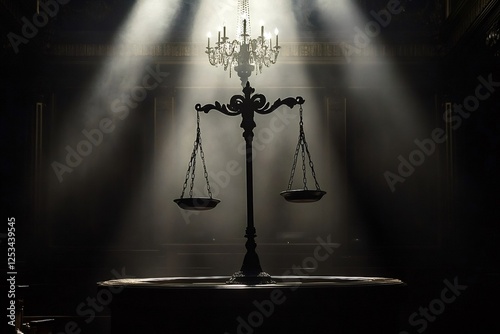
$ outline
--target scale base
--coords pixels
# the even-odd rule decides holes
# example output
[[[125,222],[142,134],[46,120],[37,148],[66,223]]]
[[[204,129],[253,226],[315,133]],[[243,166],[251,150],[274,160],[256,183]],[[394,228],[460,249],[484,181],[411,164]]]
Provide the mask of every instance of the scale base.
[[[246,275],[243,271],[239,271],[234,273],[230,279],[225,284],[237,284],[250,285],[273,284],[277,284],[270,275],[265,272],[261,272],[257,274],[253,274],[247,273]]]

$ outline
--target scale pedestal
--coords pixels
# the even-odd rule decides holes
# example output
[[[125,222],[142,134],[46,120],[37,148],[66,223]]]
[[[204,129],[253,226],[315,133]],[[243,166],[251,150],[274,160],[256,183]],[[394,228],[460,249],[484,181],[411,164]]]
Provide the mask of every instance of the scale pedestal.
[[[225,283],[230,284],[246,284],[250,285],[263,284],[271,284],[276,283],[268,273],[264,272],[261,267],[260,262],[258,255],[255,250],[257,246],[255,240],[255,228],[247,228],[247,232],[245,236],[248,239],[245,245],[247,252],[244,258],[243,263],[241,270],[233,274],[231,278]]]
[[[99,294],[112,294],[112,300],[109,306],[111,310],[111,334],[146,333],[218,333],[222,334],[251,333],[333,333],[354,334],[365,333],[378,334],[397,333],[401,328],[398,321],[398,309],[405,297],[405,284],[397,279],[366,277],[311,276],[274,276],[276,283],[251,286],[235,284],[226,284],[228,277],[199,277],[185,278],[181,277],[113,280],[98,283],[98,290],[110,290]]]

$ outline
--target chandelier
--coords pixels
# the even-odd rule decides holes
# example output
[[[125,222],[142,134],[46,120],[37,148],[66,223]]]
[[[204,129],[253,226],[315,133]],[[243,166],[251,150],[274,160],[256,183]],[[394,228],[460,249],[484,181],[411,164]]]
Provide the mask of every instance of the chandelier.
[[[253,70],[257,68],[257,73],[261,73],[264,66],[268,67],[276,63],[280,48],[278,38],[278,29],[276,28],[274,32],[275,36],[275,42],[273,46],[273,37],[271,33],[265,32],[263,22],[261,22],[260,32],[260,36],[254,39],[251,38],[250,14],[249,7],[249,0],[238,0],[237,39],[230,41],[226,34],[226,26],[218,29],[217,38],[213,47],[211,43],[212,34],[208,33],[208,44],[205,52],[211,65],[217,67],[222,66],[226,71],[229,67],[229,72],[230,78],[233,67],[239,77],[244,87]]]

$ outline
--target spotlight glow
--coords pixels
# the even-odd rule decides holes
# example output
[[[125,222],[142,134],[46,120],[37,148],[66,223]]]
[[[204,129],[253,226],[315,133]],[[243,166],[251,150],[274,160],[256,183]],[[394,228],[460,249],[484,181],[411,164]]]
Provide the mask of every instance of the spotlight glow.
[[[103,120],[113,121],[118,118],[112,111],[112,102],[134,94],[137,99],[143,101],[144,83],[148,68],[152,71],[156,69],[154,65],[148,64],[148,59],[138,53],[138,46],[159,43],[169,33],[181,0],[164,1],[160,0],[140,0],[134,4],[129,15],[120,28],[115,32],[112,51],[96,73],[87,89],[72,103],[77,107],[65,121],[56,150],[67,145],[72,146],[82,140],[82,130],[98,129]],[[71,175],[71,181],[66,181],[73,187],[55,188],[52,197],[53,205],[62,207],[66,197],[74,196],[73,192],[77,189],[84,195],[85,189],[90,189],[94,192],[98,189],[108,186],[107,180],[99,180],[111,168],[116,168],[116,161],[110,161],[109,156],[116,156],[115,147],[118,142],[123,143],[128,135],[118,129],[133,122],[129,119],[113,125],[114,132],[105,134],[106,140],[102,140],[93,147],[93,151]],[[134,240],[133,231],[137,231],[137,221],[144,221],[144,199],[150,199],[146,195],[149,190],[145,184],[132,184],[138,187],[129,197],[122,197],[123,200],[138,204],[129,206],[128,212],[121,212],[112,217],[120,217],[118,224],[117,233],[113,235],[116,240],[109,240],[109,245],[126,240]],[[148,101],[141,106],[139,102],[132,101],[130,105],[130,114],[146,108]],[[102,198],[101,201],[116,203],[117,198]],[[126,175],[127,169],[116,171]],[[154,81],[150,80],[146,84],[152,85]],[[134,175],[139,181],[141,175]],[[91,183],[93,187],[85,186]],[[104,189],[107,194],[110,189]]]
[[[256,115],[254,168],[255,186],[256,224],[260,236],[274,240],[282,235],[291,235],[299,230],[304,238],[316,236],[324,221],[328,220],[334,209],[337,213],[342,210],[340,203],[336,198],[315,204],[319,209],[304,210],[303,206],[286,203],[278,193],[286,188],[298,132],[298,106],[291,110],[284,107],[270,115]],[[222,115],[214,111],[201,116],[204,148],[208,168],[217,189],[217,197],[222,200],[220,206],[205,215],[189,215],[189,225],[212,224],[218,240],[232,240],[241,234],[246,217],[243,141],[239,124],[242,120]],[[238,77],[227,78],[227,73],[211,66],[207,63],[189,67],[183,78],[186,89],[181,90],[176,105],[176,126],[179,130],[166,135],[162,140],[165,152],[178,152],[178,165],[174,166],[171,158],[159,161],[159,170],[169,170],[171,174],[163,176],[165,182],[172,186],[175,194],[171,198],[179,197],[175,190],[180,190],[193,140],[195,115],[192,107],[197,103],[205,104],[215,102],[228,103],[232,95],[242,94]],[[277,64],[265,73],[250,76],[250,81],[256,92],[265,94],[271,103],[278,98],[302,95],[306,100],[304,116],[311,150],[322,187],[328,190],[334,177],[328,175],[330,159],[322,158],[322,144],[325,136],[324,115],[314,111],[325,108],[316,90],[304,88],[313,86],[308,79],[308,75],[302,65],[294,65],[292,72],[288,64],[281,65],[279,57]],[[260,26],[267,22],[281,28],[269,33],[259,30],[270,42],[274,35],[280,35],[280,43],[298,40],[297,27],[293,12],[292,3],[282,0],[273,2],[273,11],[269,10],[269,3],[251,1],[250,13],[252,18],[261,17]],[[201,3],[193,31],[193,40],[202,43],[203,32],[236,15],[236,1],[207,2]],[[160,215],[167,216],[181,224],[186,224],[185,217],[173,203],[170,208],[162,207]],[[227,25],[228,37],[232,39],[236,26]],[[240,173],[236,174],[226,167],[231,162]],[[168,198],[167,193],[160,193],[158,198]]]

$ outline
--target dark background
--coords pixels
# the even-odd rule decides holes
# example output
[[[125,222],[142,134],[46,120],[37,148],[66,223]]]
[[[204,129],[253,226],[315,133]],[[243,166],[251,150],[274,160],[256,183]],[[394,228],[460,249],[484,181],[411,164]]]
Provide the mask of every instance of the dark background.
[[[258,212],[267,223],[257,227],[260,254],[267,271],[278,275],[310,254],[317,236],[333,235],[332,241],[341,245],[337,253],[314,274],[384,276],[399,278],[408,283],[408,298],[401,310],[401,330],[416,332],[406,317],[439,296],[445,279],[455,279],[469,288],[427,328],[426,333],[488,333],[497,328],[499,207],[500,99],[497,90],[455,131],[451,131],[448,142],[436,145],[436,152],[392,193],[381,175],[388,170],[396,172],[399,154],[407,158],[414,146],[412,140],[428,136],[433,128],[447,128],[442,116],[447,103],[462,103],[466,97],[474,93],[480,76],[499,82],[500,39],[500,2],[484,0],[485,6],[475,16],[476,1],[400,1],[405,10],[376,39],[392,51],[393,69],[400,76],[419,107],[399,102],[401,114],[407,109],[418,109],[423,128],[401,128],[388,111],[387,96],[399,90],[400,82],[391,82],[378,75],[387,69],[384,57],[348,64],[341,57],[290,55],[283,51],[282,82],[269,81],[268,90],[282,94],[304,83],[319,106],[312,114],[320,138],[314,158],[323,173],[328,194],[303,223],[290,228],[296,218],[281,205]],[[173,198],[159,198],[154,188],[143,190],[144,181],[157,172],[157,132],[172,134],[177,132],[182,88],[196,92],[196,87],[184,87],[183,72],[189,66],[209,66],[203,62],[190,65],[189,57],[145,56],[145,64],[158,65],[170,75],[130,116],[113,134],[117,139],[104,138],[106,149],[92,153],[99,158],[85,163],[85,172],[77,168],[62,185],[56,181],[50,163],[62,159],[65,145],[75,146],[79,139],[63,139],[67,129],[78,132],[85,127],[77,102],[105,61],[105,57],[60,53],[60,45],[109,44],[135,1],[74,1],[60,7],[60,12],[26,45],[22,44],[17,55],[12,49],[6,34],[20,31],[22,16],[31,17],[36,9],[33,1],[4,1],[0,5],[2,48],[1,84],[2,202],[4,217],[16,217],[17,283],[31,285],[20,290],[25,298],[27,320],[53,318],[59,326],[74,318],[86,334],[107,330],[107,309],[88,325],[76,309],[89,296],[95,296],[95,282],[113,278],[112,269],[137,277],[231,274],[240,264],[243,230],[232,225],[221,230],[217,221],[244,219],[244,212],[229,205],[222,211],[185,225],[181,214],[168,206]],[[340,13],[323,14],[315,2],[294,1],[300,34],[296,43],[349,43],[353,40],[352,27],[331,31],[331,20],[343,21]],[[173,23],[175,34],[165,37],[163,45],[188,40],[199,1],[183,1]],[[189,153],[171,147],[166,154],[174,169],[184,167]],[[386,6],[387,1],[352,1],[363,14]],[[303,65],[308,78],[290,84],[297,61]],[[102,101],[88,102],[92,110],[107,111]],[[36,103],[43,104],[43,120],[37,126]],[[223,91],[216,83],[200,78],[208,89]],[[256,185],[257,197],[267,194],[265,186]],[[239,94],[236,77],[235,90],[225,89],[224,94]],[[226,197],[240,196],[234,189],[225,191]],[[415,51],[420,44],[430,48],[428,53]],[[287,180],[288,168],[278,167],[281,175]],[[165,190],[167,194],[180,190],[182,175],[173,191]],[[199,103],[212,100],[199,92]],[[241,137],[237,132],[228,140]],[[44,130],[37,140],[37,130]]]

